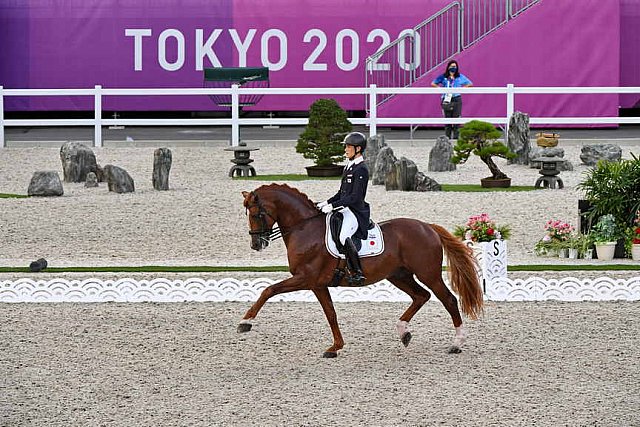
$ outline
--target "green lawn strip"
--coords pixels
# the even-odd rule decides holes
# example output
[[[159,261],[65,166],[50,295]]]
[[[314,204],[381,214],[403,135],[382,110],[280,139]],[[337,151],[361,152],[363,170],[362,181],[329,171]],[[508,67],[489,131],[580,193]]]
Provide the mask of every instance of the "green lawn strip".
[[[442,191],[451,192],[476,192],[499,191],[515,192],[524,191],[533,191],[537,188],[533,186],[513,186],[506,188],[484,188],[477,184],[441,184],[442,188]]]
[[[170,266],[109,266],[107,267],[51,267],[46,269],[45,272],[50,273],[119,273],[123,272],[134,273],[153,273],[157,272],[176,273],[206,273],[229,272],[289,272],[288,266]],[[537,265],[508,265],[508,271],[640,271],[640,265],[616,264],[578,265]],[[26,273],[30,272],[28,267],[0,267],[0,273]],[[447,270],[444,266],[442,270]]]
[[[442,190],[449,192],[478,192],[501,191],[508,191],[512,192],[521,191],[533,191],[538,189],[533,186],[512,186],[508,188],[483,188],[478,184],[442,184]],[[261,181],[293,181],[316,180],[338,180],[342,178],[340,176],[334,177],[310,177],[305,174],[274,174],[270,175],[261,175],[246,177],[233,177],[234,180]]]
[[[340,180],[342,176],[328,177],[310,177],[305,174],[277,174],[273,175],[261,175],[246,177],[234,177],[233,180],[244,180],[267,181],[293,181],[316,180]]]
[[[0,193],[0,198],[27,198],[30,196],[26,195],[14,194],[4,193]]]

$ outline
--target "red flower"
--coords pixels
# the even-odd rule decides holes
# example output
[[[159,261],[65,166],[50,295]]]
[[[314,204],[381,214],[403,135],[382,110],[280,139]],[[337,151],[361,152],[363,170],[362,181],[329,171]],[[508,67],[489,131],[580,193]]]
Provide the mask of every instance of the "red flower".
[[[494,230],[492,228],[488,228],[486,232],[487,232],[487,234],[491,236],[492,235],[494,234]]]
[[[632,242],[634,244],[640,244],[640,238],[634,238]]]
[[[635,229],[635,233],[639,235],[640,235],[640,227],[639,227]]]

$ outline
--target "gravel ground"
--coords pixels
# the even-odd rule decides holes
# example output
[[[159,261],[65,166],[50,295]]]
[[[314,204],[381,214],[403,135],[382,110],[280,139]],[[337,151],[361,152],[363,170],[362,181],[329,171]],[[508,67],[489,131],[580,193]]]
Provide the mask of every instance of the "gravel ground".
[[[407,304],[387,303],[345,303],[335,304],[346,345],[336,360],[320,358],[332,338],[319,304],[303,303],[267,303],[250,333],[240,335],[234,330],[248,303],[89,304],[1,304],[0,426],[318,426],[337,425],[360,426],[627,426],[640,425],[640,383],[637,310],[637,303],[489,303],[481,320],[466,323],[470,337],[462,354],[445,353],[454,335],[449,316],[438,302],[429,302],[412,321],[413,340],[405,350],[392,327]]]

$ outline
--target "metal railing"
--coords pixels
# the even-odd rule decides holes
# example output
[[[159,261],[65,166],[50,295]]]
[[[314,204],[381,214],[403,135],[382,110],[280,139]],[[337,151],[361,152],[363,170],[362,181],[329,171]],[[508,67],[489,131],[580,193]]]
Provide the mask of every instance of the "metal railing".
[[[449,60],[457,54],[478,42],[541,0],[460,0],[451,3],[411,29],[403,31],[397,39],[367,58],[365,68],[365,85],[373,84],[383,87],[406,87]],[[376,98],[378,106],[393,95],[387,93]]]
[[[94,130],[94,146],[102,147],[102,127],[114,125],[145,126],[232,126],[231,146],[239,145],[240,125],[307,125],[308,118],[240,118],[240,110],[239,99],[241,95],[261,94],[274,96],[281,95],[368,95],[370,114],[365,118],[350,118],[352,124],[369,126],[369,136],[376,135],[378,125],[428,125],[463,124],[473,119],[486,121],[505,127],[505,136],[508,132],[509,121],[514,111],[516,94],[607,94],[640,93],[640,87],[517,87],[511,84],[505,87],[486,87],[442,88],[425,87],[383,88],[373,85],[357,88],[243,88],[234,85],[229,88],[214,89],[210,88],[132,89],[105,89],[98,85],[91,89],[5,89],[0,85],[0,148],[6,147],[5,134],[5,127],[68,126],[92,126]],[[175,96],[222,95],[230,93],[232,102],[231,111],[231,118],[151,119],[102,119],[102,99],[106,96],[145,96],[152,95]],[[378,94],[396,94],[433,95],[436,103],[440,94],[455,92],[465,94],[503,94],[506,99],[506,115],[501,117],[468,117],[454,118],[432,117],[389,117],[381,118],[377,116],[377,106],[375,99]],[[89,96],[94,98],[94,119],[4,119],[4,98],[13,96]],[[640,117],[619,117],[530,117],[529,124],[640,124]]]

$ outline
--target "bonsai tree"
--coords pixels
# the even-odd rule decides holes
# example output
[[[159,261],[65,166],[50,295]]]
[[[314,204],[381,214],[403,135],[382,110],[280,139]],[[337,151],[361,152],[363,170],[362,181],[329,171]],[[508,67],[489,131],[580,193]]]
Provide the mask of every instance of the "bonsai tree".
[[[344,147],[341,143],[345,135],[352,131],[352,126],[347,118],[347,114],[334,99],[319,99],[310,106],[309,121],[304,131],[299,138],[296,147],[296,152],[302,154],[304,158],[311,159],[318,166],[329,166],[341,161],[344,159]]]
[[[476,155],[487,165],[491,173],[490,179],[508,179],[507,175],[501,171],[492,159],[494,156],[508,159],[516,157],[516,154],[510,151],[508,147],[498,140],[502,135],[491,123],[477,120],[472,120],[464,125],[459,132],[459,138],[453,148],[454,154],[451,159],[451,163],[458,164],[466,163],[472,153]]]

